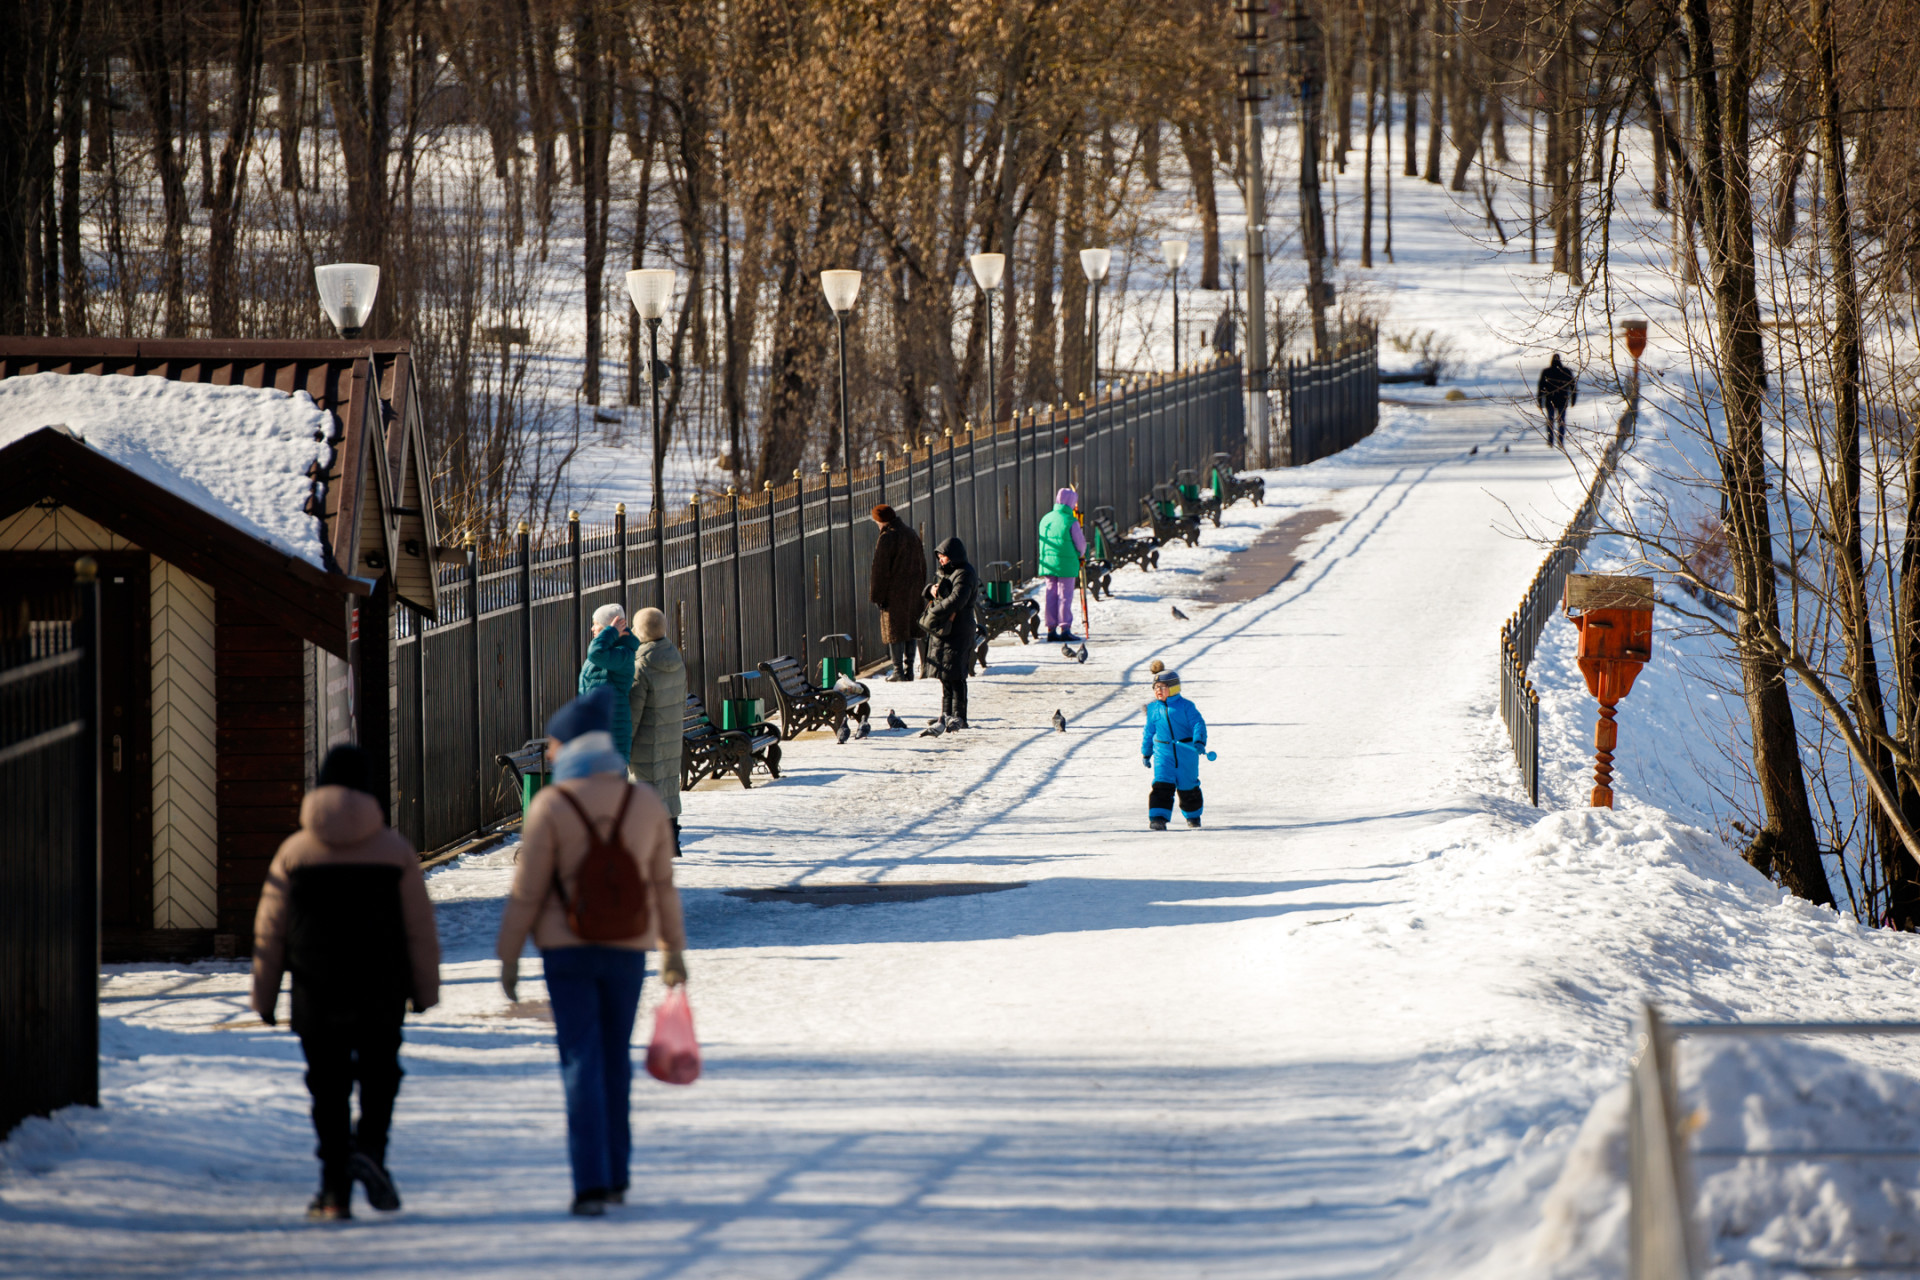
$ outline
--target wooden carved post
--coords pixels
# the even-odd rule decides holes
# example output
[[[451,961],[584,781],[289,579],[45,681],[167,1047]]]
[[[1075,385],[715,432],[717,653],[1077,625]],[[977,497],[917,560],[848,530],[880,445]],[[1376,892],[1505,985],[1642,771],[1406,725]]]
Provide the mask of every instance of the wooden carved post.
[[[1570,574],[1565,584],[1564,605],[1578,631],[1578,663],[1591,693],[1601,705],[1595,735],[1595,783],[1590,800],[1591,806],[1613,808],[1612,763],[1617,742],[1616,704],[1628,695],[1641,668],[1650,659],[1652,614],[1654,603],[1653,580],[1644,577]]]

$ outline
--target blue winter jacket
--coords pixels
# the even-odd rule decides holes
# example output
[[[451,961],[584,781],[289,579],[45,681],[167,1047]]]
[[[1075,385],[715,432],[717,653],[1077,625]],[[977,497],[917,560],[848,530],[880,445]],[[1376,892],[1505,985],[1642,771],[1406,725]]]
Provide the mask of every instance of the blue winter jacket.
[[[1141,748],[1142,756],[1151,758],[1154,782],[1173,782],[1179,789],[1192,789],[1199,785],[1199,761],[1206,751],[1207,733],[1205,722],[1195,706],[1181,695],[1173,694],[1163,702],[1157,700],[1148,704]]]
[[[635,675],[635,656],[640,646],[639,638],[630,632],[624,634],[610,626],[600,630],[591,640],[578,680],[578,692],[583,694],[600,685],[610,685],[614,692],[612,733],[614,738],[614,749],[624,761],[631,753],[633,727],[629,697]]]

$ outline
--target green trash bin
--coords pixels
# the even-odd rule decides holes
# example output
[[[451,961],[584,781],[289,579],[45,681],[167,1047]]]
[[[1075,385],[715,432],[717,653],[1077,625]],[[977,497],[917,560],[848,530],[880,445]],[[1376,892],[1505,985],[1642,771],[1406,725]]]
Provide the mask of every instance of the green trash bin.
[[[725,730],[750,730],[764,720],[764,701],[759,694],[760,672],[736,673],[720,677],[721,706],[720,729]]]
[[[852,680],[855,675],[854,637],[846,634],[835,634],[821,637],[820,688],[832,688],[843,675]]]

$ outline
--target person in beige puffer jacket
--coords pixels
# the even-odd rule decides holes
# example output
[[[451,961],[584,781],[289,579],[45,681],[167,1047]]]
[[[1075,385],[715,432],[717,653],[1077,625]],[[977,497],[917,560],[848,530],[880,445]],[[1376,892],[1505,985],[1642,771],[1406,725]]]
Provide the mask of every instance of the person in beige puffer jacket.
[[[401,1203],[384,1163],[392,1112],[402,1073],[398,1063],[402,1021],[408,1004],[419,1013],[438,1003],[440,954],[434,915],[416,853],[405,838],[387,826],[381,804],[371,791],[368,758],[356,746],[334,747],[301,807],[301,830],[282,843],[269,869],[256,915],[252,967],[252,1007],[267,1024],[275,1025],[282,976],[293,974],[292,1024],[305,1054],[323,1180],[308,1215],[318,1219],[349,1219],[353,1181],[361,1181],[374,1209],[397,1210]],[[350,1104],[355,1079],[360,1085],[360,1122],[351,1125]]]

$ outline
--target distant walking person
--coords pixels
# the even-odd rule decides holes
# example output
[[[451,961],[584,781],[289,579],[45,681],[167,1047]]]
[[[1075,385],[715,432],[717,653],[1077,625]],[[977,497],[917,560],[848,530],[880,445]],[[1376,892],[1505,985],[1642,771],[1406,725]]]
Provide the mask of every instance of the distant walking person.
[[[604,684],[614,692],[613,728],[614,749],[625,758],[631,750],[634,730],[633,720],[627,706],[628,696],[635,677],[635,655],[642,642],[632,634],[623,607],[617,604],[605,604],[596,609],[592,618],[592,638],[578,678],[577,693],[584,694]]]
[[[925,589],[927,604],[920,621],[927,634],[926,668],[942,682],[942,715],[956,722],[958,728],[968,728],[967,680],[973,658],[976,639],[975,607],[977,594],[977,577],[960,539],[950,536],[935,548],[940,570],[937,579]]]
[[[1206,754],[1207,728],[1197,708],[1180,694],[1180,677],[1176,671],[1163,669],[1155,674],[1153,684],[1154,702],[1149,702],[1141,743],[1143,763],[1154,772],[1149,798],[1149,829],[1164,832],[1171,817],[1176,793],[1188,828],[1201,828],[1204,802],[1199,779],[1199,761]]]
[[[540,949],[560,1060],[573,1187],[573,1214],[602,1217],[608,1204],[623,1204],[629,1182],[631,1041],[649,945],[662,946],[661,979],[670,987],[686,981],[684,926],[672,872],[672,834],[666,810],[650,788],[628,783],[625,760],[611,749],[611,695],[600,688],[564,706],[547,724],[554,782],[537,793],[526,815],[514,879],[497,939],[501,983],[509,1000],[516,1000],[519,955],[529,932]]]
[[[1076,515],[1077,495],[1073,488],[1058,489],[1054,508],[1041,520],[1038,531],[1038,572],[1046,581],[1043,600],[1043,613],[1049,643],[1079,640],[1071,631],[1073,595],[1087,546],[1084,531]]]
[[[392,1113],[403,1073],[397,1062],[406,1007],[421,1013],[438,1003],[440,953],[435,920],[416,852],[387,822],[372,787],[370,762],[360,748],[344,744],[330,751],[300,810],[301,830],[283,841],[269,868],[256,913],[252,962],[252,1008],[269,1026],[274,1025],[283,972],[293,975],[291,1021],[305,1057],[322,1184],[307,1213],[319,1221],[349,1219],[353,1182],[364,1183],[368,1201],[375,1210],[396,1211],[402,1203],[385,1164]],[[355,1080],[361,1090],[358,1128],[350,1120]]]
[[[885,679],[895,682],[913,680],[913,645],[920,631],[917,622],[928,574],[923,544],[917,533],[902,520],[891,506],[883,504],[874,507],[870,515],[879,529],[870,571],[870,603],[880,608],[881,640],[888,646],[894,668]]]
[[[666,807],[672,822],[675,857],[680,853],[681,772],[687,681],[685,662],[676,645],[666,637],[666,617],[660,609],[648,607],[639,611],[635,620],[639,644],[630,692],[627,699],[632,735],[629,763],[632,777],[653,787]]]
[[[1577,403],[1578,393],[1575,376],[1556,352],[1539,377],[1536,392],[1536,405],[1546,413],[1547,427],[1547,441],[1551,447],[1564,447],[1567,409]]]

